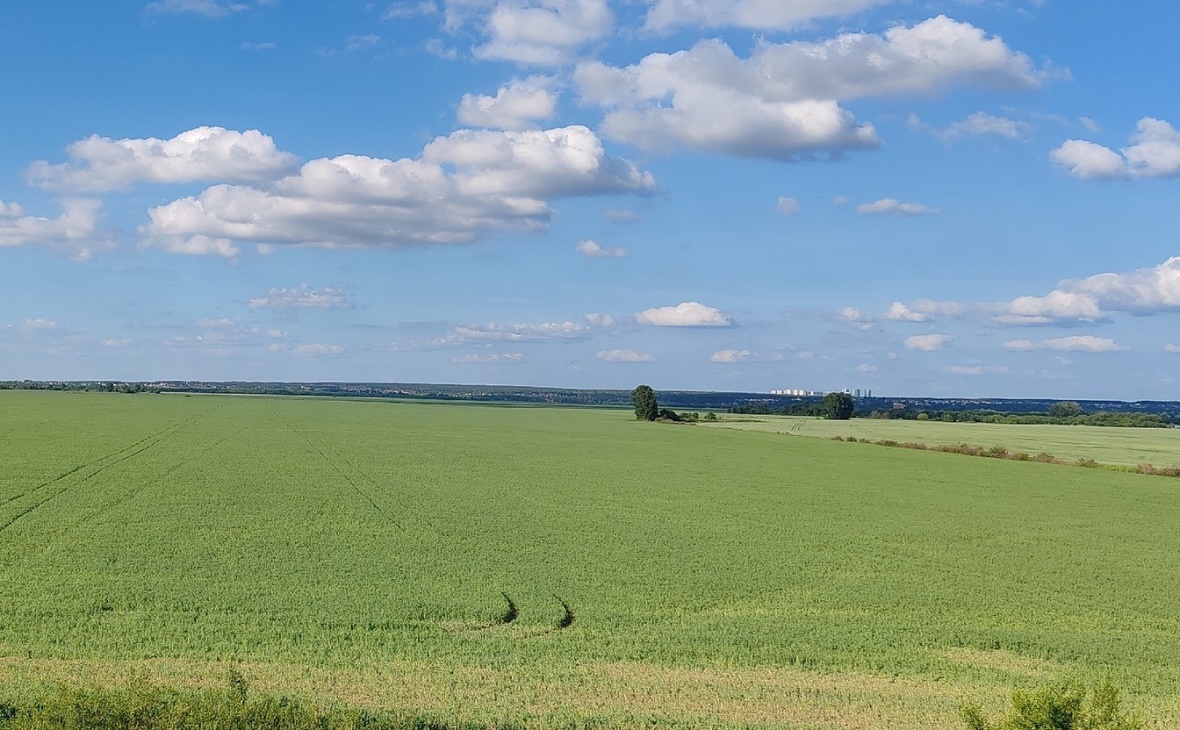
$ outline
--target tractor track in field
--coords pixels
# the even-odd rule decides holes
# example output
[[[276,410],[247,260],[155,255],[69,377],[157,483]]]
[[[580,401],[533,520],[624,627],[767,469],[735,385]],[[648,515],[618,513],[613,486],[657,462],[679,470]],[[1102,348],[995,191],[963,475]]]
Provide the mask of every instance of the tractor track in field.
[[[403,533],[408,531],[402,523],[391,516],[364,490],[357,483],[340,464],[325,453],[325,444],[316,443],[306,432],[295,429],[287,420],[276,413],[271,405],[267,403],[268,408],[273,416],[284,424],[291,432],[301,436],[314,451],[343,478],[356,493],[365,501],[384,519]],[[342,461],[376,487],[380,487],[374,480],[362,471],[358,469],[348,460],[337,452],[331,449],[338,460]]]
[[[130,489],[126,492],[116,497],[73,523],[70,528],[75,528],[124,503],[134,498],[159,481],[142,483]],[[159,477],[160,482],[198,459],[196,456],[190,456],[179,461],[164,470]],[[253,426],[246,426],[204,447],[202,452],[216,447],[240,435]]]
[[[50,501],[72,489],[81,486],[100,474],[128,460],[145,452],[199,420],[208,410],[180,423],[171,425],[128,446],[115,451],[105,456],[71,470],[7,501],[6,504],[60,484],[71,476],[97,464],[101,465],[74,483],[68,483],[62,488],[52,492],[28,506],[0,524],[0,534],[4,533],[16,523]],[[110,459],[109,463],[100,464]]]

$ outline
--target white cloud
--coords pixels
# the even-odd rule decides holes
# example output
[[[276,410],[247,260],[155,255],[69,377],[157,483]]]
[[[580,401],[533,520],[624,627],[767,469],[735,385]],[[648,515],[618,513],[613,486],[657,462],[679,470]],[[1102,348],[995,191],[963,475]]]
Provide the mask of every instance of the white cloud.
[[[878,372],[878,367],[867,363],[863,363],[857,366],[856,371],[863,374],[870,374]]]
[[[871,203],[857,205],[857,212],[861,215],[880,215],[891,214],[905,216],[928,215],[937,214],[939,210],[923,204],[910,202],[901,202],[892,198],[884,198]]]
[[[892,321],[919,322],[924,322],[930,319],[930,313],[916,311],[899,301],[894,301],[887,312],[883,316],[884,319]]]
[[[1174,344],[1169,344],[1164,347],[1166,352],[1173,353],[1180,353],[1180,345]]]
[[[429,0],[424,0],[419,2],[401,2],[395,3],[389,7],[383,17],[383,19],[390,20],[395,20],[435,14],[439,12],[438,6],[433,2]]]
[[[957,316],[963,314],[967,308],[957,302],[939,302],[927,299],[920,299],[912,302],[908,305],[895,301],[883,316],[884,319],[892,321],[917,322],[923,322],[930,321],[937,316]]]
[[[452,358],[451,362],[459,364],[486,364],[509,363],[524,363],[526,359],[523,353],[496,353],[492,354],[473,354]]]
[[[790,30],[820,18],[846,17],[862,10],[887,3],[892,0],[647,0],[651,6],[645,21],[645,28],[654,31],[665,31],[679,26],[722,27],[737,27],[764,30]]]
[[[1025,139],[1032,133],[1033,127],[1031,123],[997,116],[984,112],[975,112],[964,119],[952,123],[943,130],[925,125],[915,114],[910,117],[910,125],[917,131],[927,132],[945,140],[952,140],[967,136],[998,136],[1010,139]]]
[[[839,313],[842,320],[847,324],[862,331],[870,331],[873,327],[873,318],[868,314],[858,309],[851,307],[845,307]]]
[[[949,372],[953,374],[971,376],[981,376],[991,374],[1004,374],[1009,372],[1009,368],[1002,366],[985,366],[977,365],[975,366],[953,366],[949,368]]]
[[[621,68],[597,62],[579,64],[574,77],[582,99],[608,109],[602,127],[605,136],[654,150],[667,150],[678,147],[737,156],[787,160],[879,146],[880,142],[872,125],[859,123],[840,103],[856,98],[928,95],[958,86],[975,86],[1006,91],[1040,87],[1050,74],[1035,68],[1028,56],[1012,51],[1004,42],[971,25],[940,16],[909,27],[897,26],[882,34],[846,33],[822,42],[759,43],[748,60],[740,58],[721,40],[703,40],[687,51],[651,54],[632,66]]]
[[[788,216],[792,216],[801,212],[801,207],[799,203],[796,199],[790,197],[780,196],[776,205],[776,209],[781,213]]]
[[[26,215],[20,204],[0,202],[0,248],[28,245],[40,245],[63,250],[78,259],[89,259],[96,250],[110,248],[109,243],[97,235],[97,214],[101,206],[100,201],[88,199],[64,199],[62,203],[63,214],[56,218],[49,218]]]
[[[367,34],[363,35],[351,35],[346,38],[345,45],[346,50],[355,51],[375,46],[380,43],[381,37],[375,34]]]
[[[636,320],[641,324],[666,327],[725,327],[733,325],[731,320],[719,310],[694,301],[682,303],[678,305],[645,310],[636,314]]]
[[[904,342],[905,347],[909,349],[924,351],[928,352],[940,350],[955,338],[948,335],[942,334],[930,334],[926,335],[917,335],[906,338]]]
[[[340,289],[329,287],[317,291],[305,283],[293,288],[271,288],[266,296],[250,299],[246,305],[251,309],[270,309],[279,310],[302,309],[347,309],[353,306],[346,293]]]
[[[521,81],[515,81],[508,85],[500,88],[495,96],[464,94],[456,114],[460,123],[468,126],[477,127],[515,130],[535,127],[538,121],[550,119],[556,114],[557,97],[547,87],[553,80],[546,77],[534,77]]]
[[[269,330],[257,326],[245,324],[234,318],[203,318],[193,322],[193,333],[167,338],[162,342],[166,347],[192,349],[206,354],[225,356],[243,348],[262,348],[268,346],[273,350],[283,350],[287,347],[275,341],[285,339],[286,333],[279,330]]]
[[[580,48],[588,43],[605,37],[614,28],[614,17],[606,0],[450,0],[447,5],[446,26],[453,31],[472,18],[488,38],[487,42],[475,49],[475,56],[480,59],[501,60],[537,65],[559,65],[570,61]]]
[[[750,358],[752,353],[748,350],[741,350],[727,349],[715,352],[710,356],[710,361],[714,363],[733,364],[741,363],[746,361]]]
[[[615,322],[614,318],[608,314],[590,313],[585,315],[585,319],[591,326],[600,327],[611,327]]]
[[[1036,343],[1025,339],[1009,341],[1003,344],[1004,349],[1016,352],[1038,350],[1072,351],[1097,353],[1106,352],[1116,352],[1129,351],[1129,347],[1120,345],[1110,338],[1104,338],[1088,335],[1046,339]]]
[[[1145,117],[1138,122],[1136,133],[1131,136],[1131,144],[1117,152],[1099,144],[1081,140],[1068,140],[1049,154],[1052,160],[1068,169],[1069,174],[1082,179],[1093,180],[1154,177],[1169,178],[1180,176],[1180,133],[1166,121]]]
[[[607,351],[599,351],[596,356],[601,360],[609,362],[643,363],[656,361],[653,354],[640,353],[629,349],[615,349]]]
[[[1079,123],[1089,132],[1094,133],[1101,131],[1101,127],[1095,120],[1081,115],[1078,119]]]
[[[290,351],[297,356],[306,357],[311,357],[334,356],[343,354],[345,350],[342,346],[329,344],[307,344],[294,347]]]
[[[429,143],[419,159],[388,160],[350,155],[307,162],[297,174],[260,188],[217,184],[196,197],[186,197],[148,211],[152,222],[141,229],[147,244],[173,250],[177,244],[207,241],[227,244],[231,241],[288,245],[404,247],[413,245],[464,244],[500,231],[527,231],[547,228],[551,213],[546,201],[562,197],[631,192],[644,193],[655,189],[655,179],[629,162],[607,156],[598,137],[586,127],[573,126],[542,131],[459,131]]]
[[[540,343],[585,340],[593,335],[593,328],[589,325],[566,321],[534,324],[514,324],[492,323],[485,325],[463,325],[455,327],[441,337],[422,343],[411,343],[397,349],[431,349],[476,344],[535,342]]]
[[[275,179],[293,170],[298,162],[294,155],[278,150],[272,138],[256,130],[240,132],[217,127],[198,127],[166,140],[152,138],[115,140],[95,135],[71,144],[66,150],[71,162],[54,165],[44,161],[33,162],[27,173],[29,182],[48,189],[103,191],[122,188],[136,182],[164,183],[217,182],[257,182]]]
[[[626,248],[618,247],[604,247],[592,240],[584,240],[575,245],[575,250],[588,257],[597,258],[625,258],[629,253]]]
[[[103,347],[114,348],[129,346],[133,341],[129,338],[122,338],[120,339],[106,339],[102,341]]]
[[[1003,305],[995,320],[1003,324],[1020,325],[1033,325],[1063,322],[1085,322],[1106,319],[1109,312],[1124,312],[1138,314],[1148,314],[1166,311],[1180,311],[1180,256],[1170,258],[1158,266],[1141,269],[1128,273],[1104,273],[1080,279],[1061,281],[1054,290],[1043,296],[1021,296]]]
[[[221,17],[248,9],[248,5],[241,3],[224,0],[161,0],[148,4],[147,11],[154,13],[191,13],[213,18]]]
[[[42,318],[24,319],[20,324],[20,329],[27,331],[41,331],[58,329],[59,325],[56,321]]]

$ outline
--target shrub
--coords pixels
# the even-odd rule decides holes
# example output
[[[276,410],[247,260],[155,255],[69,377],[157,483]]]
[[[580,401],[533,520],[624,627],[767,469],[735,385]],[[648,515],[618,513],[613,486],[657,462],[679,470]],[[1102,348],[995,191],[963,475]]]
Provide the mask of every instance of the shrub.
[[[1109,678],[1099,684],[1089,693],[1077,686],[1067,685],[1045,688],[1032,692],[1016,691],[1012,697],[1012,708],[1007,716],[995,722],[989,722],[978,705],[972,704],[961,709],[961,716],[969,730],[1140,730],[1143,724],[1137,715],[1123,713],[1118,689]]]

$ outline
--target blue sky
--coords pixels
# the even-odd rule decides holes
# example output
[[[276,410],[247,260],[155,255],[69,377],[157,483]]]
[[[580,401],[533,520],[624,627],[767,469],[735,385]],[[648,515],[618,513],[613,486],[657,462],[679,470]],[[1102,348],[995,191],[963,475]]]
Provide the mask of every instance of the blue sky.
[[[310,3],[281,0],[160,0],[156,2],[7,3],[0,13],[0,135],[0,378],[314,380],[494,383],[581,387],[735,390],[862,388],[893,395],[1167,399],[1180,398],[1180,252],[1176,241],[1180,162],[1180,49],[1170,35],[1180,22],[1176,4],[1043,0],[458,0]]]

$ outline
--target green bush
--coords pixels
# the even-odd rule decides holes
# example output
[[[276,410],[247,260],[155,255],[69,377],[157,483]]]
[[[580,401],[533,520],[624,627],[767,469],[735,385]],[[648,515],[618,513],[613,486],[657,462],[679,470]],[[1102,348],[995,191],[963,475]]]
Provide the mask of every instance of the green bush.
[[[1118,689],[1109,678],[1087,693],[1084,688],[1072,685],[1049,687],[1032,692],[1016,691],[1012,697],[1012,707],[1007,716],[993,722],[987,720],[978,705],[969,705],[963,708],[961,713],[968,730],[1140,730],[1143,724],[1137,715],[1123,713]]]

